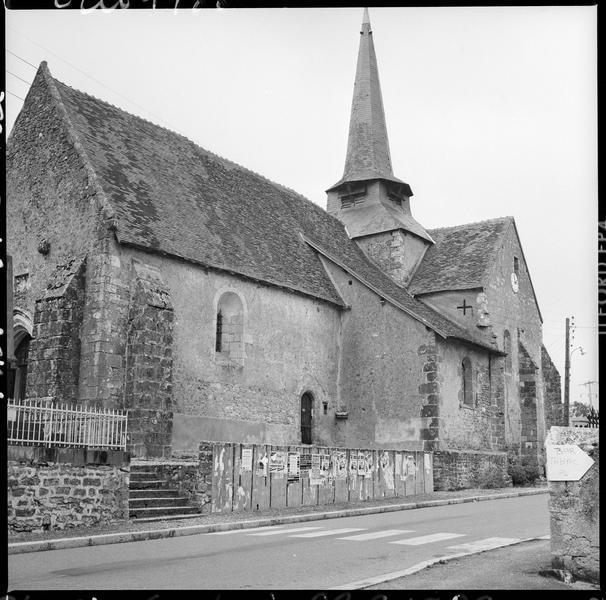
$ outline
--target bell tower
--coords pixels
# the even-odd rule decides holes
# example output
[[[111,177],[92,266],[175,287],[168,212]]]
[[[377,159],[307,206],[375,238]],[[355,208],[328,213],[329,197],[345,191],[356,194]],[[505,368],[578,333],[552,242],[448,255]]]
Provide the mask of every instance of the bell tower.
[[[386,124],[376,58],[368,11],[365,7],[360,34],[360,41],[350,120],[348,141],[344,172],[340,180],[327,190],[327,211],[342,221],[350,238],[355,240],[368,257],[400,285],[406,286],[429,246],[434,242],[422,226],[413,218],[410,208],[410,199],[413,195],[410,186],[393,174]]]

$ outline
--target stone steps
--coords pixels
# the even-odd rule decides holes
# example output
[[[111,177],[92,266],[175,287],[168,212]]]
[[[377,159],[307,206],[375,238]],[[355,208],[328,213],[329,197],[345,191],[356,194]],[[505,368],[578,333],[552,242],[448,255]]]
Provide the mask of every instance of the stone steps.
[[[168,519],[191,518],[200,514],[198,507],[190,505],[187,497],[180,494],[179,490],[170,486],[166,479],[161,478],[158,472],[154,469],[154,465],[131,465],[129,483],[129,519],[136,521],[156,521]]]
[[[130,489],[130,499],[150,498],[154,498],[179,497],[179,491],[175,489],[166,488],[162,488],[154,489],[144,488],[146,489]]]
[[[131,508],[129,507],[129,518],[133,520],[138,520],[144,518],[154,517],[158,520],[162,520],[168,516],[198,516],[199,514],[197,507],[191,506],[161,507]]]
[[[187,498],[182,497],[176,496],[144,497],[140,498],[130,498],[129,503],[129,510],[137,510],[141,508],[172,507],[189,507]]]

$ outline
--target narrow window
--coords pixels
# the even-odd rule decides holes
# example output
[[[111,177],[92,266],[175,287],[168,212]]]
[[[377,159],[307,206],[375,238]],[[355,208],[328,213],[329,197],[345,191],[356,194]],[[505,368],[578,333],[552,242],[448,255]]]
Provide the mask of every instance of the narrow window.
[[[222,352],[222,345],[223,323],[223,316],[220,308],[217,313],[216,328],[216,352]]]
[[[220,297],[217,308],[216,319],[216,328],[215,349],[216,353],[231,361],[237,362],[241,362],[244,356],[244,337],[243,333],[244,321],[244,314],[242,301],[236,293],[232,292],[226,292]]]
[[[473,406],[472,374],[472,369],[470,359],[467,357],[465,357],[462,362],[462,372],[463,394],[463,403],[469,406]]]
[[[514,257],[513,262],[513,269],[515,274],[518,275],[519,275],[519,261],[518,257]]]
[[[503,349],[506,354],[505,361],[505,372],[510,373],[512,368],[511,347],[511,340],[509,331],[505,329],[503,336]]]

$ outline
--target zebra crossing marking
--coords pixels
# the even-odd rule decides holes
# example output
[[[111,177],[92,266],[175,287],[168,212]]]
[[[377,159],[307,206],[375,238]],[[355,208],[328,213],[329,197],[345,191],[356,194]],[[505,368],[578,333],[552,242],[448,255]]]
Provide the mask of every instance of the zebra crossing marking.
[[[341,534],[356,531],[363,531],[365,528],[345,528],[341,529],[337,529],[301,534],[293,535],[289,537],[306,538],[310,538]]]
[[[269,526],[253,528],[248,528],[236,529],[224,531],[214,532],[210,532],[209,535],[223,535],[241,533],[246,533],[252,531],[258,531],[275,530],[279,529],[284,528],[284,525],[278,525],[274,526]]]
[[[299,527],[297,528],[282,529],[276,530],[260,532],[250,533],[246,535],[257,536],[265,536],[276,535],[285,533],[289,533],[302,531],[306,531],[316,529],[321,529],[321,527]]]
[[[420,545],[434,542],[441,541],[458,537],[462,537],[466,535],[466,534],[451,533],[443,532],[421,536],[394,541],[388,543],[394,544],[405,545]]]
[[[381,531],[343,537],[337,538],[344,540],[363,541],[382,538],[387,537],[414,532],[414,530],[385,530]]]
[[[491,538],[487,538],[467,543],[448,546],[449,549],[459,550],[473,552],[488,550],[510,545],[522,541],[517,538],[507,538],[493,537]]]

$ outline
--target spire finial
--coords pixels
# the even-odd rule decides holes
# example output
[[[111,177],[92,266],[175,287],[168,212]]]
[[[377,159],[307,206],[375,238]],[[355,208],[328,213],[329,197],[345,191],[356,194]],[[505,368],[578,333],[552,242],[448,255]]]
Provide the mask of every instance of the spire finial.
[[[370,22],[368,9],[366,6],[364,9],[362,25],[366,24],[370,25]]]

